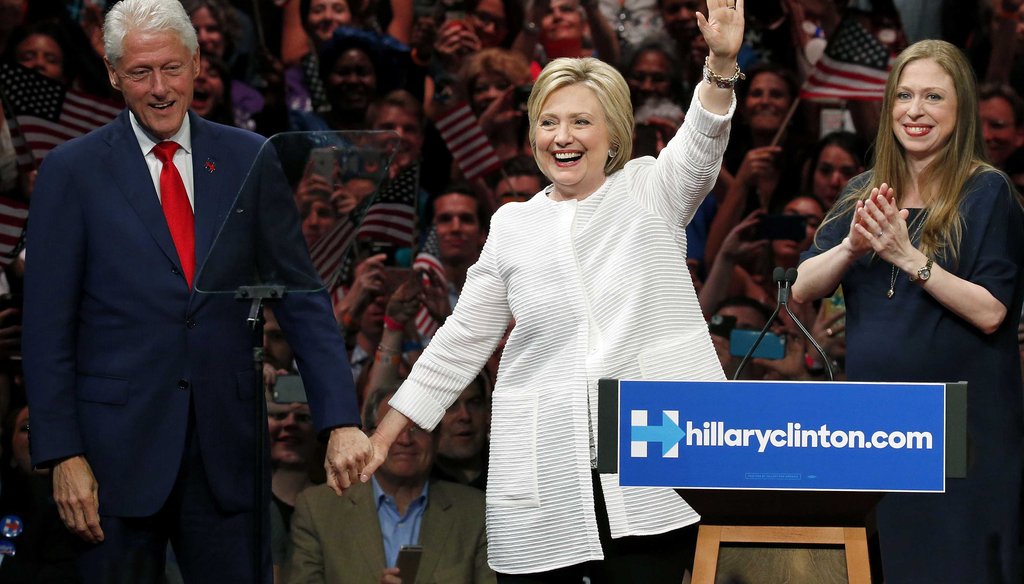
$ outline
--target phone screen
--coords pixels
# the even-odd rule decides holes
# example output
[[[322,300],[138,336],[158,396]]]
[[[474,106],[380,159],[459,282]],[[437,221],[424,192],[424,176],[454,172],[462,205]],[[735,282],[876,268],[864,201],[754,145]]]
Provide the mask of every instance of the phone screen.
[[[404,582],[412,583],[416,581],[418,569],[423,550],[421,546],[402,546],[399,551],[396,565],[399,569],[399,578]]]
[[[781,359],[785,356],[785,338],[768,331],[751,357],[774,360]],[[733,329],[730,334],[730,355],[742,358],[748,352],[761,332],[756,330]]]
[[[306,403],[307,399],[301,377],[296,374],[291,374],[287,375],[278,375],[272,391],[273,402],[282,404],[299,403]]]
[[[806,237],[806,218],[800,215],[779,214],[781,215],[762,215],[754,228],[753,240],[790,240],[798,242],[803,241]]]

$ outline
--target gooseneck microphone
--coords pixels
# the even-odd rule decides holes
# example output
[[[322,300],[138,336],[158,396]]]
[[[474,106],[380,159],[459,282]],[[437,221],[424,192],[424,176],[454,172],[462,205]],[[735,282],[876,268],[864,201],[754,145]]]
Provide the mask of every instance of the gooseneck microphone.
[[[733,376],[733,380],[737,380],[739,376],[773,323],[779,312],[783,307],[792,319],[806,339],[808,339],[821,357],[825,365],[829,380],[834,382],[834,374],[830,359],[823,349],[817,342],[802,323],[791,310],[788,304],[791,292],[791,287],[796,281],[799,272],[794,268],[784,269],[776,266],[773,271],[773,280],[777,285],[777,305],[759,335],[744,356],[736,370]]]

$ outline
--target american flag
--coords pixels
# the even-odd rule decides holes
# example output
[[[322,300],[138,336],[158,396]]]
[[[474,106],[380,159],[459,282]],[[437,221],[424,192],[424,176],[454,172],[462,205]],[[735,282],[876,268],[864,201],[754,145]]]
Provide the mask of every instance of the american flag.
[[[467,103],[462,103],[435,118],[435,124],[453,157],[457,162],[465,178],[471,180],[484,176],[500,167],[501,162]]]
[[[28,202],[7,197],[0,197],[0,266],[6,266],[12,263],[20,250],[28,214]]]
[[[333,290],[342,267],[344,257],[351,244],[355,231],[355,226],[352,220],[346,217],[334,224],[331,229],[310,247],[310,254],[315,269],[328,290]]]
[[[345,263],[345,257],[355,239],[389,243],[399,247],[412,247],[415,240],[416,222],[415,204],[419,172],[418,164],[401,172],[374,197],[362,220],[357,226],[350,217],[338,222],[320,239],[311,246],[310,253],[315,269],[329,289],[333,289]]]
[[[443,266],[440,259],[440,253],[439,242],[436,227],[431,227],[429,234],[413,263],[413,269],[424,273],[424,278],[427,279],[426,272],[430,273],[447,288],[447,283]],[[432,338],[439,326],[425,307],[421,306],[415,318],[415,327],[424,339]],[[426,280],[423,285],[429,285]]]
[[[416,235],[416,197],[419,181],[419,165],[415,164],[403,170],[382,189],[372,202],[360,224],[356,235],[357,239],[388,243],[400,247],[413,247]]]
[[[85,134],[108,123],[118,115],[122,108],[118,104],[68,88],[56,81],[18,64],[3,63],[0,67],[0,92],[4,97],[4,107],[16,149],[18,167],[23,170],[34,169],[50,150],[68,140]]]
[[[892,54],[868,30],[857,21],[855,16],[847,16],[842,21],[829,41],[824,54],[801,89],[801,98],[812,100],[830,100],[839,99],[869,101],[881,101],[891,65]]]

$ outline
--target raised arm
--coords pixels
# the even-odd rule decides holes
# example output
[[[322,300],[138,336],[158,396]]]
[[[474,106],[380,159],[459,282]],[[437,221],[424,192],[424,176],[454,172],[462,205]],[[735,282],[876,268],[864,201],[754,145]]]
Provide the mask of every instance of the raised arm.
[[[736,60],[743,39],[744,21],[744,0],[708,0],[708,17],[699,11],[697,17],[699,27],[709,48],[708,67],[712,73],[726,79],[731,78],[738,69]],[[709,112],[721,115],[728,113],[731,104],[733,91],[732,87],[723,88],[714,83],[701,82],[698,90],[701,103]]]

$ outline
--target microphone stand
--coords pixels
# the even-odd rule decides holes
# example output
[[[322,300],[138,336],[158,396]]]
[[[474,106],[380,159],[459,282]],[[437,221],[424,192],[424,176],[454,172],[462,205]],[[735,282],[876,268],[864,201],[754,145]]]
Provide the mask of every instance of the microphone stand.
[[[795,282],[798,274],[796,268],[790,268],[785,271],[784,279],[786,283],[785,287],[786,291],[784,297],[780,291],[780,302],[799,329],[816,350],[824,363],[830,383],[834,381],[834,374],[830,359],[823,349],[809,332],[800,320],[793,313],[788,304],[790,288]]]
[[[737,380],[740,374],[750,359],[783,307],[805,337],[817,351],[824,363],[828,374],[829,382],[834,381],[834,374],[831,364],[831,360],[802,323],[791,310],[788,304],[792,285],[796,280],[798,274],[795,268],[784,269],[777,266],[773,271],[773,281],[778,285],[777,300],[777,305],[757,338],[745,355],[738,366],[732,379]]]

